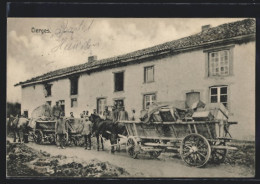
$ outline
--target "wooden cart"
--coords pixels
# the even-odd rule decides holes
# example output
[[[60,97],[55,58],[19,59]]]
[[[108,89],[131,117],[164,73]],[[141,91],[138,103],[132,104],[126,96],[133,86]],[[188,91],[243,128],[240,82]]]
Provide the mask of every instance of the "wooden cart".
[[[48,143],[55,144],[56,140],[55,135],[55,121],[47,120],[46,121],[40,120],[41,121],[36,121],[34,133],[34,141],[38,144]]]
[[[127,135],[126,149],[128,154],[133,158],[137,158],[138,154],[144,152],[148,152],[151,157],[158,157],[163,152],[173,152],[180,153],[182,159],[187,165],[197,167],[202,167],[211,159],[215,162],[219,163],[224,161],[228,149],[237,149],[226,145],[232,138],[228,130],[230,124],[236,124],[236,122],[211,121],[201,122],[196,121],[176,123],[177,122],[159,122],[147,123],[131,121],[124,121],[128,136]]]
[[[35,129],[33,134],[34,140],[37,144],[48,143],[55,144],[56,142],[55,125],[56,121],[51,120],[47,120],[43,121],[44,120],[39,120],[37,121],[36,122]],[[73,118],[66,118],[67,130],[67,132],[65,136],[66,140],[66,145],[72,145],[79,146],[81,143],[82,136],[81,135],[82,125],[81,121],[84,119],[77,118],[79,119]],[[78,124],[78,127],[75,128],[75,124]]]

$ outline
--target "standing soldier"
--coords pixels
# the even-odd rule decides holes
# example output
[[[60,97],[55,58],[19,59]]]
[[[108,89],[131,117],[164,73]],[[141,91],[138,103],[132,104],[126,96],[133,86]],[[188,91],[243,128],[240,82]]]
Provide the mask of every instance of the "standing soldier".
[[[130,120],[134,121],[138,120],[136,118],[135,109],[132,109],[132,113],[130,119]]]
[[[44,105],[44,115],[43,113],[44,117],[50,118],[52,116],[52,112],[51,107],[47,101]]]
[[[85,149],[91,150],[91,139],[92,127],[92,123],[89,119],[89,117],[86,117],[83,123],[83,127],[82,134],[84,136],[85,144]]]
[[[112,120],[115,124],[118,120],[118,118],[119,112],[117,106],[117,105],[116,101],[114,105],[112,108]]]
[[[52,111],[52,115],[55,120],[59,119],[60,115],[61,115],[62,109],[60,105],[59,106],[59,101],[56,101],[56,105],[54,107],[53,105]]]
[[[55,127],[55,133],[57,137],[57,141],[56,142],[59,149],[61,149],[59,148],[65,149],[65,141],[66,143],[65,137],[67,133],[67,128],[68,128],[66,123],[66,119],[64,119],[64,113],[62,112],[59,118],[56,122]]]
[[[126,111],[125,110],[124,106],[122,106],[120,111],[119,112],[118,121],[121,121],[128,120],[128,112]]]
[[[86,113],[86,117],[89,117],[89,111],[87,109]]]
[[[70,112],[70,118],[74,118],[73,112]]]
[[[105,109],[103,113],[103,116],[105,120],[111,120],[111,111],[108,110],[108,106],[105,106]]]

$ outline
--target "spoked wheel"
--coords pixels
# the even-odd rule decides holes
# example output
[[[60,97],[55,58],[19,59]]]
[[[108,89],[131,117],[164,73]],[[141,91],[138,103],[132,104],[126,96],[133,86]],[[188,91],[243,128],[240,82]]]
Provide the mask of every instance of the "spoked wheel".
[[[197,167],[203,167],[208,161],[211,155],[211,148],[209,143],[207,139],[204,137],[198,134],[190,134],[184,138],[181,144],[180,150],[180,154],[182,159],[187,165]]]
[[[55,134],[51,134],[53,135],[50,135],[48,141],[49,139],[50,144],[54,144],[53,145],[56,143],[55,140]]]
[[[42,144],[43,142],[43,135],[42,131],[38,130],[39,131],[35,131],[34,140],[37,144]]]
[[[136,159],[139,153],[136,149],[138,145],[137,141],[133,138],[129,138],[127,141],[126,148],[127,154],[133,158],[135,159],[135,157]]]
[[[153,151],[149,152],[150,157],[153,158],[158,158],[160,156],[161,152],[162,151]]]
[[[213,163],[219,164],[224,162],[225,159],[227,154],[227,149],[212,149],[211,158]],[[214,142],[213,145],[217,146],[219,145],[226,146],[226,143],[224,142]]]

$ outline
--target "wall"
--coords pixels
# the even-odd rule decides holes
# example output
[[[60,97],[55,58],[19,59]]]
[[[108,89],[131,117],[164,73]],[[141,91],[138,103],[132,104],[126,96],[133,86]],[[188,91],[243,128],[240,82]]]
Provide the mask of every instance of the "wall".
[[[227,77],[209,78],[205,75],[206,67],[206,54],[201,50],[183,53],[165,58],[139,64],[116,68],[89,74],[82,74],[79,79],[78,99],[78,107],[71,108],[70,103],[70,83],[68,79],[64,79],[53,82],[53,93],[52,97],[42,99],[42,94],[38,91],[41,87],[37,85],[37,90],[32,90],[32,86],[23,91],[23,103],[22,108],[37,105],[51,99],[53,105],[56,100],[65,100],[66,106],[66,115],[69,116],[69,112],[74,112],[75,117],[78,117],[83,110],[87,110],[91,111],[96,108],[97,98],[107,98],[107,105],[113,105],[113,100],[119,98],[124,98],[125,106],[128,113],[134,107],[138,114],[143,107],[143,94],[147,93],[156,92],[157,96],[157,101],[164,101],[185,100],[186,94],[192,90],[200,92],[202,102],[209,103],[209,87],[215,85],[228,85],[228,99],[230,114],[230,120],[234,120],[240,123],[231,127],[234,138],[250,139],[254,138],[255,122],[255,95],[254,97],[255,87],[254,79],[255,73],[255,41],[250,43],[239,45],[237,43],[233,49],[233,74]],[[113,72],[124,71],[124,92],[114,92],[114,77]],[[144,76],[144,66],[155,66],[155,82],[145,84],[143,80]],[[31,105],[28,101],[32,101],[31,98],[36,99]]]

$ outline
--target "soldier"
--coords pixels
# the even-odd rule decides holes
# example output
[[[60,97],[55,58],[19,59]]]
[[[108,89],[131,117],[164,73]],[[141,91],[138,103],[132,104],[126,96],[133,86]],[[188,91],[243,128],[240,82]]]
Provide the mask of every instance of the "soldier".
[[[59,148],[65,149],[65,141],[66,143],[65,136],[66,136],[68,127],[67,126],[66,119],[64,119],[64,113],[62,112],[59,118],[56,122],[55,127],[55,133],[57,137],[57,141],[56,142],[59,149],[61,149]]]
[[[115,101],[115,104],[112,108],[112,120],[114,123],[118,121],[118,118],[119,112],[117,108],[117,104]]]
[[[73,112],[70,112],[70,118],[74,118]]]
[[[91,141],[92,127],[92,123],[89,119],[89,117],[86,117],[83,123],[83,127],[82,134],[84,136],[85,144],[85,149],[91,150]]]
[[[111,120],[112,119],[111,116],[111,111],[108,110],[108,106],[105,106],[105,109],[103,113],[103,116],[105,120]]]
[[[118,121],[128,120],[128,113],[129,112],[125,111],[125,107],[123,106],[122,105],[120,112],[119,110]]]
[[[98,115],[97,110],[95,109],[93,109],[93,113],[94,115]]]
[[[61,115],[62,109],[60,105],[59,106],[59,101],[56,101],[56,105],[54,107],[53,105],[52,111],[52,115],[55,120],[59,119],[60,115]]]
[[[136,118],[135,109],[132,109],[132,113],[130,119],[130,120],[135,121],[136,121]]]
[[[42,114],[46,117],[50,118],[52,115],[52,111],[50,106],[48,102],[47,101],[44,105],[44,114]]]

